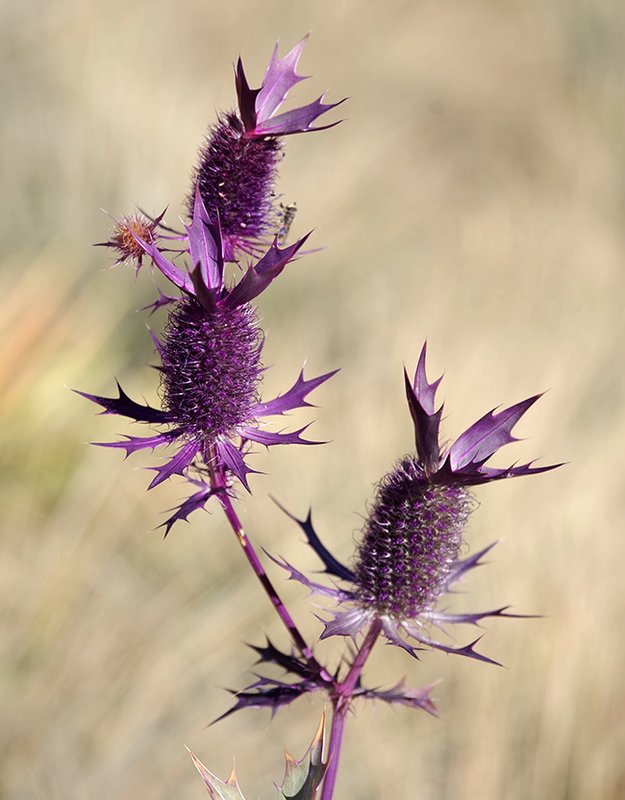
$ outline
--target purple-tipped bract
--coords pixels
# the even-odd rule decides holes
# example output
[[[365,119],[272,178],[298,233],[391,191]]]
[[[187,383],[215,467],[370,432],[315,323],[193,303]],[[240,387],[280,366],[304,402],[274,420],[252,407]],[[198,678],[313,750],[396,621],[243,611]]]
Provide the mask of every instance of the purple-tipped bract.
[[[275,181],[277,165],[281,155],[281,137],[292,134],[327,129],[337,122],[313,128],[314,121],[340,103],[324,104],[321,97],[307,105],[284,112],[278,112],[291,89],[304,78],[296,74],[296,67],[306,42],[305,38],[280,60],[275,48],[261,85],[258,89],[250,89],[240,58],[235,69],[235,81],[238,100],[238,112],[221,113],[216,124],[210,128],[204,144],[200,150],[199,159],[193,178],[193,192],[187,201],[190,216],[194,205],[194,193],[197,186],[207,211],[213,219],[219,218],[224,239],[225,260],[236,260],[240,253],[256,254],[269,238],[280,230],[280,215],[275,206]]]
[[[270,136],[279,136],[325,129],[333,127],[337,122],[318,127],[312,127],[314,121],[325,113],[343,102],[328,104],[323,103],[323,95],[308,105],[277,114],[292,87],[308,77],[298,75],[296,71],[298,63],[307,40],[306,36],[282,59],[278,59],[278,46],[275,47],[262,84],[258,89],[250,89],[240,57],[235,72],[235,76],[240,115],[247,138],[260,138]]]
[[[495,468],[484,465],[501,447],[516,440],[512,433],[514,426],[536,400],[536,396],[498,412],[489,412],[463,433],[450,445],[444,446],[438,436],[443,406],[437,408],[435,394],[441,379],[430,383],[426,377],[424,344],[413,381],[406,376],[407,399],[414,424],[417,453],[403,458],[379,483],[351,569],[337,562],[320,542],[309,517],[298,523],[325,566],[325,571],[339,579],[346,588],[331,588],[311,581],[289,564],[278,562],[290,572],[290,577],[303,583],[313,591],[332,597],[343,606],[326,623],[322,638],[333,635],[356,636],[368,624],[378,619],[388,641],[415,655],[417,650],[429,647],[486,661],[492,661],[474,650],[478,639],[462,647],[448,645],[430,636],[430,628],[456,623],[475,624],[488,617],[515,616],[502,607],[481,613],[453,613],[435,608],[441,597],[450,592],[467,572],[479,565],[488,548],[470,558],[461,559],[464,529],[474,504],[470,486],[506,478],[543,472],[558,466],[533,467],[532,463],[504,468]]]
[[[193,478],[197,491],[178,508],[166,524],[168,530],[175,521],[187,518],[192,511],[203,506],[214,490],[229,488],[229,475],[235,476],[247,488],[250,469],[245,460],[251,442],[266,445],[314,443],[302,436],[305,428],[287,432],[272,432],[264,428],[265,418],[310,405],[306,398],[310,392],[331,377],[332,373],[306,380],[302,372],[290,390],[272,400],[261,402],[260,387],[263,370],[261,359],[263,339],[255,309],[250,303],[271,283],[296,256],[307,237],[281,249],[276,240],[258,262],[250,264],[236,285],[228,286],[224,276],[223,239],[219,224],[211,221],[198,190],[195,197],[193,217],[186,229],[187,248],[194,268],[189,272],[168,259],[152,241],[145,241],[135,234],[136,243],[165,277],[182,292],[179,298],[169,298],[170,310],[162,341],[154,337],[160,360],[162,409],[140,404],[130,399],[119,386],[119,396],[110,398],[80,393],[104,408],[104,413],[115,413],[156,427],[159,433],[146,437],[132,437],[105,445],[124,449],[128,455],[136,450],[171,445],[178,449],[165,464],[154,468],[156,473],[150,489],[177,473]]]

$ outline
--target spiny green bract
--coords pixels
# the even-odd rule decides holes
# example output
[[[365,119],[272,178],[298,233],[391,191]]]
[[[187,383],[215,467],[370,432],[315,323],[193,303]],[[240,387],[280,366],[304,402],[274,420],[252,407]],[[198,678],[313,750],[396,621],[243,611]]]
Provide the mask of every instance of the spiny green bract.
[[[323,753],[325,737],[325,713],[321,719],[314,737],[302,759],[294,760],[286,751],[285,755],[286,763],[284,777],[281,786],[276,786],[280,800],[315,800],[318,789],[323,779],[327,766],[323,759]],[[237,780],[234,768],[226,782],[221,781],[206,768],[193,753],[188,751],[205,785],[212,800],[245,800]]]

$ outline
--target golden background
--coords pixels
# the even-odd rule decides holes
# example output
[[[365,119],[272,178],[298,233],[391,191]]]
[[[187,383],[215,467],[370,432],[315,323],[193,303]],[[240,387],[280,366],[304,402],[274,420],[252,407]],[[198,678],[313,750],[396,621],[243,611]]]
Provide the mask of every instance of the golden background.
[[[153,529],[185,490],[176,484],[147,493],[149,455],[123,463],[119,453],[85,446],[130,430],[125,421],[101,416],[66,386],[109,395],[116,375],[132,397],[156,398],[152,346],[137,309],[154,297],[148,269],[104,271],[112,259],[90,243],[107,238],[112,215],[141,206],[176,223],[205,126],[234,101],[231,63],[242,53],[252,84],[257,86],[276,39],[284,52],[310,30],[300,70],[315,76],[296,91],[306,101],[329,87],[329,100],[350,95],[337,129],[287,140],[279,190],[299,207],[293,234],[315,227],[314,243],[325,248],[290,267],[260,301],[267,334],[265,396],[288,387],[305,359],[311,376],[342,365],[342,372],[317,394],[315,435],[332,441],[326,447],[277,449],[254,457],[253,497],[241,496],[242,515],[256,542],[306,568],[318,567],[296,530],[266,497],[271,492],[300,516],[312,503],[319,532],[333,551],[348,561],[373,484],[413,442],[403,391],[401,365],[414,366],[423,339],[428,337],[431,376],[444,371],[445,433],[451,438],[491,407],[550,389],[519,428],[526,440],[500,455],[498,464],[537,457],[571,463],[554,473],[481,487],[467,538],[473,548],[501,539],[488,564],[469,578],[463,607],[474,610],[506,604],[544,619],[491,621],[480,649],[507,666],[503,669],[434,653],[418,661],[379,645],[367,670],[368,683],[387,685],[403,676],[415,687],[436,680],[440,720],[406,708],[359,704],[349,722],[336,797],[435,800],[606,800],[625,796],[624,573],[624,400],[625,12],[609,0],[439,0],[404,2],[205,2],[4,1],[0,6],[0,155],[2,260],[1,327],[2,488],[0,797],[12,800],[187,799],[206,796],[182,743],[224,778],[235,760],[246,797],[271,797],[282,770],[282,747],[299,757],[312,735],[322,707],[322,698],[302,699],[270,721],[268,712],[247,711],[205,729],[232,701],[224,690],[248,683],[254,655],[242,643],[262,643],[264,631],[284,647],[285,637],[216,508],[176,528],[166,542]],[[321,632],[305,593],[272,567],[270,572],[308,636]],[[340,642],[319,648],[324,657],[335,659]]]

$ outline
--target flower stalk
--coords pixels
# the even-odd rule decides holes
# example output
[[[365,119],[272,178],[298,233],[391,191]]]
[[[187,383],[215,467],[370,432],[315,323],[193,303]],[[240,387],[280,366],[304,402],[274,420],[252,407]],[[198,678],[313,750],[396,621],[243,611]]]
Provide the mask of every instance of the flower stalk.
[[[210,477],[212,489],[223,511],[225,516],[237,539],[248,562],[288,633],[295,647],[308,663],[318,674],[321,679],[327,682],[330,686],[334,684],[333,678],[317,660],[314,655],[312,648],[305,640],[266,572],[254,548],[247,535],[239,518],[227,488],[227,483],[223,468],[212,469]]]
[[[347,715],[351,706],[354,691],[359,682],[363,668],[381,632],[381,623],[376,619],[371,625],[364,639],[344,680],[336,686],[333,702],[333,716],[331,728],[328,758],[328,765],[323,785],[321,800],[329,800],[333,797],[338,770]]]

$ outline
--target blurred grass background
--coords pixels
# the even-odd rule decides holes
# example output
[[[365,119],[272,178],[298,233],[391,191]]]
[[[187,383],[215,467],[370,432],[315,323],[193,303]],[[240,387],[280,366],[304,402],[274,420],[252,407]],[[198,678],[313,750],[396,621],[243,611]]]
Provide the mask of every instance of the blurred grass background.
[[[350,721],[337,797],[353,798],[614,800],[625,796],[624,566],[624,302],[625,120],[623,106],[625,13],[621,4],[604,0],[326,2],[157,1],[0,2],[0,151],[2,267],[0,379],[2,474],[0,797],[12,800],[115,798],[201,798],[205,793],[182,745],[187,743],[215,773],[226,776],[234,756],[246,797],[269,796],[282,768],[282,748],[301,754],[319,718],[322,699],[302,700],[276,717],[252,710],[205,729],[232,701],[222,688],[245,686],[253,658],[243,643],[285,638],[218,514],[196,514],[164,541],[153,529],[183,490],[171,485],[146,495],[147,474],[117,454],[84,445],[129,430],[123,422],[99,417],[65,385],[107,394],[116,375],[132,396],[156,397],[151,345],[137,309],[153,299],[151,279],[122,268],[107,274],[108,254],[89,245],[107,238],[110,221],[99,209],[118,214],[139,205],[176,222],[206,124],[234,101],[231,64],[240,52],[256,85],[277,38],[285,50],[311,30],[301,68],[315,77],[298,90],[302,99],[330,87],[330,100],[349,95],[344,124],[324,134],[288,139],[279,189],[299,207],[293,234],[316,227],[315,242],[328,247],[290,269],[260,302],[268,335],[266,393],[287,387],[306,357],[311,375],[343,365],[343,371],[319,393],[316,432],[329,446],[257,455],[253,497],[241,497],[242,513],[257,542],[305,567],[317,567],[297,533],[264,495],[271,492],[299,515],[312,503],[319,532],[338,555],[349,560],[372,485],[413,443],[402,387],[402,362],[413,368],[423,338],[429,339],[431,374],[445,370],[446,432],[451,438],[487,409],[550,388],[521,428],[528,440],[501,458],[569,460],[557,473],[482,488],[468,537],[473,548],[503,538],[491,561],[468,582],[470,610],[511,602],[521,612],[547,614],[543,620],[491,622],[481,649],[508,666],[504,670],[434,654],[418,663],[380,646],[369,667],[369,683],[389,684],[404,674],[412,686],[436,680],[441,720],[401,708],[362,705]],[[272,572],[309,636],[320,633],[304,593]]]

